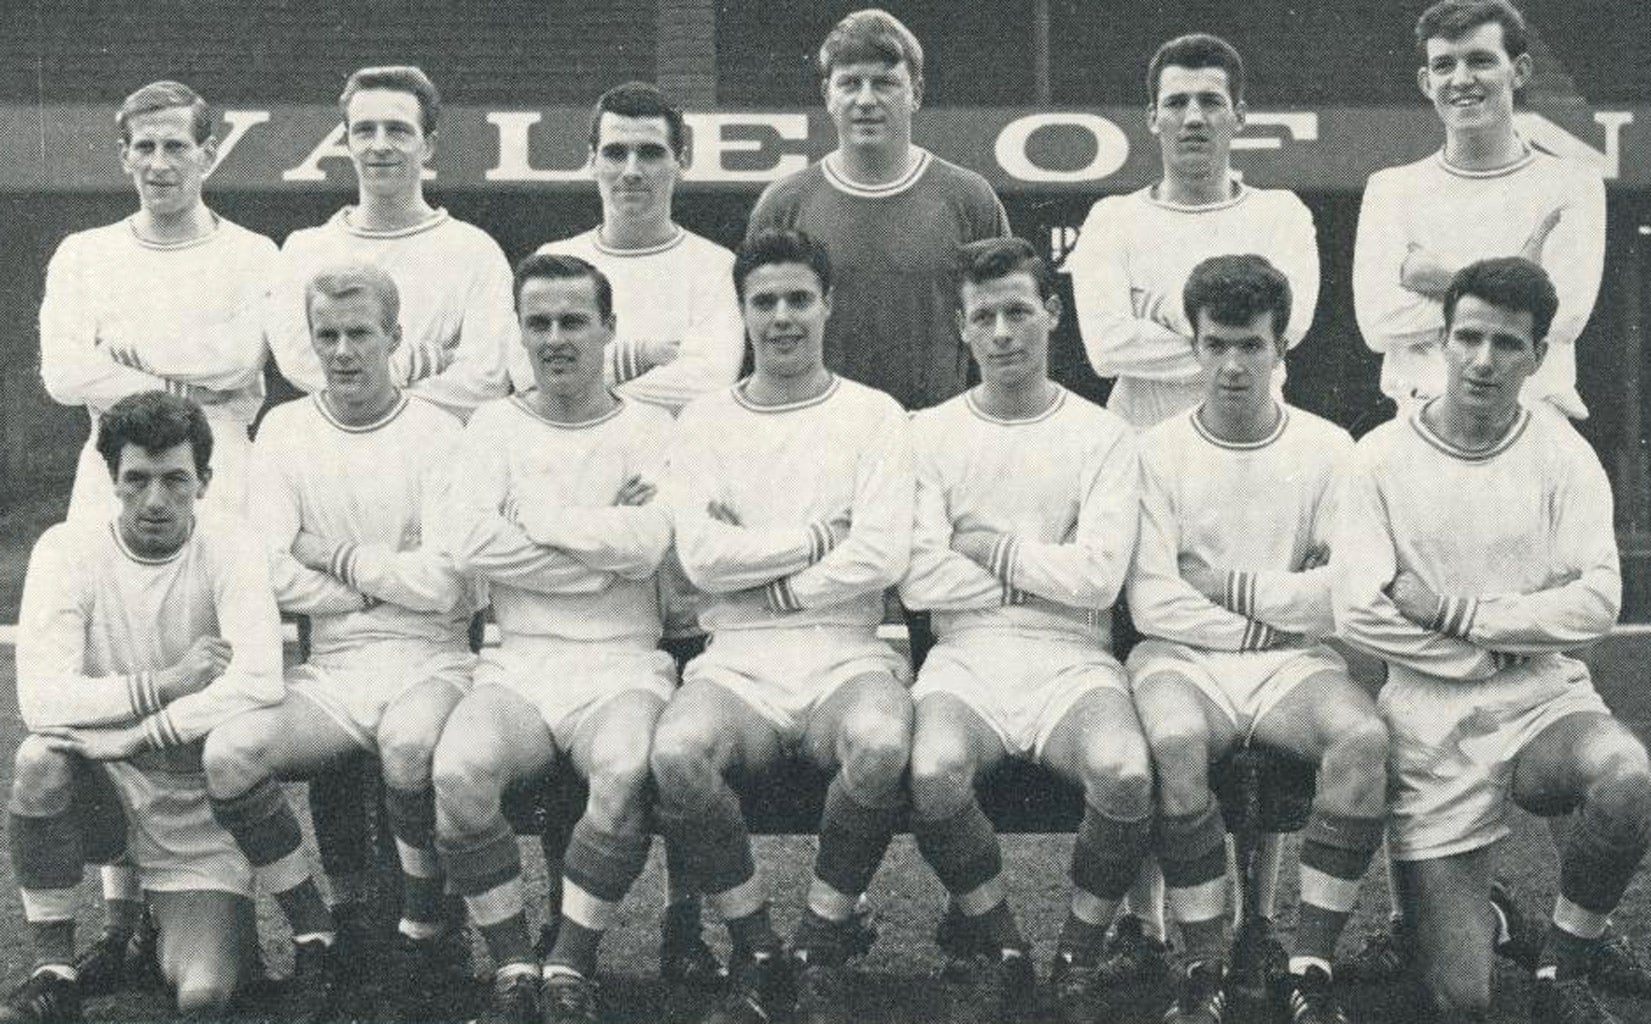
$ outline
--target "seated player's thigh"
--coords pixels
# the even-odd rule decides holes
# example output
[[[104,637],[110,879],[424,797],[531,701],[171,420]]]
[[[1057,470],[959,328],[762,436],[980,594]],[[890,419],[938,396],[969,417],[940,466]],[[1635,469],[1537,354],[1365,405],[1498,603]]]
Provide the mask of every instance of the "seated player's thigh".
[[[1434,1010],[1445,1019],[1454,1019],[1454,1014],[1481,1012],[1489,1003],[1495,924],[1489,901],[1495,845],[1444,858],[1395,862],[1395,879],[1405,919],[1413,924],[1421,980]]]
[[[1262,715],[1254,730],[1254,738],[1257,742],[1313,762],[1320,761],[1328,749],[1342,737],[1379,726],[1381,721],[1373,698],[1343,671],[1325,668],[1305,678]]]
[[[1086,802],[1114,817],[1129,820],[1137,819],[1151,811],[1152,779],[1151,756],[1133,699],[1120,689],[1098,688],[1085,692],[1059,720],[1044,743],[1040,759],[1043,764],[1066,781],[1084,788]]]
[[[878,775],[902,775],[908,767],[913,724],[913,708],[908,689],[888,672],[874,669],[849,679],[812,708],[804,725],[800,753],[812,763],[827,770],[846,765],[853,759],[866,762],[866,769]]]
[[[1565,813],[1581,804],[1593,782],[1623,769],[1644,771],[1648,752],[1631,730],[1607,713],[1584,711],[1564,716],[1543,729],[1519,751],[1514,760],[1512,795],[1518,805],[1531,813],[1550,816]]]
[[[386,783],[393,787],[410,790],[421,789],[428,785],[435,746],[452,711],[464,696],[464,690],[445,678],[430,678],[408,688],[386,707],[379,724],[377,735],[382,770]]]
[[[301,780],[318,773],[341,758],[361,749],[352,735],[319,706],[298,693],[290,692],[279,705],[249,710],[212,729],[206,741],[202,756],[211,789],[216,794],[238,794],[267,778]]]
[[[715,772],[725,777],[734,771],[760,772],[779,763],[783,750],[779,728],[729,686],[704,678],[685,680],[659,715],[653,739],[652,762],[660,791],[671,788],[662,773],[692,777],[690,762],[707,761]]]
[[[220,1010],[238,987],[247,980],[256,961],[257,935],[253,901],[237,894],[217,890],[148,891],[147,898],[158,932],[158,956],[163,975],[177,993],[179,1009],[185,1013]]]
[[[1227,713],[1187,673],[1171,668],[1157,668],[1133,685],[1133,703],[1144,734],[1152,746],[1185,738],[1199,740],[1206,748],[1206,761],[1221,757],[1241,739],[1236,725]]]

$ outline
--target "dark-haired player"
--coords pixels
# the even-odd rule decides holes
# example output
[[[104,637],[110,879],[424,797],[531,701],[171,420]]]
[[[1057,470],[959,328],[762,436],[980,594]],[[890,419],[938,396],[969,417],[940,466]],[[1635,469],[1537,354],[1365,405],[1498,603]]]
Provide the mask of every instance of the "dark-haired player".
[[[1168,884],[1170,909],[1180,928],[1185,974],[1166,1020],[1175,1024],[1220,1024],[1224,1000],[1226,849],[1221,809],[1212,792],[1209,767],[1237,747],[1257,743],[1320,765],[1321,780],[1301,846],[1301,904],[1290,969],[1294,1024],[1346,1024],[1330,985],[1334,947],[1352,911],[1361,879],[1382,839],[1388,738],[1370,695],[1350,679],[1342,659],[1319,641],[1334,632],[1327,547],[1334,517],[1334,486],[1353,444],[1344,430],[1276,398],[1273,375],[1285,352],[1292,291],[1285,276],[1261,256],[1216,256],[1195,266],[1184,289],[1184,311],[1205,381],[1204,401],[1142,435],[1142,527],[1127,598],[1142,639],[1127,659],[1135,700],[1157,769],[1159,813],[1154,846]]]
[[[1008,756],[1036,761],[1084,789],[1085,809],[1072,858],[1073,894],[1051,977],[1062,1019],[1084,1020],[1090,979],[1115,910],[1139,870],[1151,823],[1152,767],[1123,670],[1110,652],[1110,608],[1119,593],[1134,550],[1138,517],[1136,442],[1129,425],[1048,380],[1048,339],[1062,311],[1051,274],[1026,241],[1008,239],[977,242],[965,248],[960,288],[961,332],[980,368],[981,385],[912,419],[917,505],[911,566],[900,592],[907,606],[932,612],[939,638],[917,677],[911,773],[913,828],[918,847],[952,895],[952,933],[994,961],[998,1019],[1026,1019],[1035,1007],[1030,951],[1005,900],[999,843],[975,796],[975,782]]]
[[[912,711],[905,661],[875,633],[883,612],[883,592],[906,573],[912,525],[913,484],[906,415],[890,396],[831,373],[822,362],[823,330],[833,306],[831,263],[821,245],[798,231],[761,231],[736,253],[735,280],[756,364],[752,375],[733,387],[695,400],[681,414],[671,470],[677,550],[688,577],[707,597],[700,619],[713,638],[706,652],[691,662],[654,735],[651,763],[658,792],[660,829],[681,851],[682,878],[725,919],[733,941],[731,992],[709,1019],[722,1024],[757,1024],[784,1009],[794,969],[802,1018],[814,1022],[845,1011],[844,961],[864,947],[853,915],[904,812]],[[791,754],[833,773],[825,798],[813,878],[788,963],[769,918],[767,895],[730,777],[758,778]]]
[[[1582,663],[1564,654],[1606,635],[1619,613],[1621,582],[1609,483],[1595,453],[1565,420],[1521,405],[1523,387],[1539,370],[1560,299],[1545,270],[1522,257],[1504,257],[1471,264],[1456,273],[1441,300],[1445,326],[1439,349],[1447,371],[1443,393],[1369,433],[1358,445],[1339,512],[1332,567],[1336,618],[1343,637],[1388,662],[1380,706],[1393,738],[1389,845],[1408,939],[1432,1007],[1446,1020],[1483,1020],[1488,1010],[1496,924],[1489,901],[1494,851],[1504,835],[1509,801],[1542,816],[1578,810],[1578,821],[1561,850],[1559,895],[1538,963],[1533,1020],[1541,1024],[1615,1021],[1595,998],[1588,980],[1607,922],[1643,857],[1651,831],[1651,769],[1640,741],[1608,712]]]
[[[18,701],[29,735],[16,750],[7,833],[36,960],[34,973],[0,1005],[0,1020],[19,1022],[79,1021],[81,988],[72,959],[77,885],[97,813],[125,814],[129,852],[158,931],[159,964],[182,1013],[218,1017],[255,962],[257,943],[250,868],[229,834],[212,821],[202,769],[201,740],[226,718],[282,700],[281,637],[262,546],[233,519],[196,514],[211,477],[213,436],[198,404],[163,392],[143,392],[121,399],[100,417],[96,447],[112,480],[120,511],[111,519],[77,518],[49,529],[35,545],[25,582],[17,647]]]

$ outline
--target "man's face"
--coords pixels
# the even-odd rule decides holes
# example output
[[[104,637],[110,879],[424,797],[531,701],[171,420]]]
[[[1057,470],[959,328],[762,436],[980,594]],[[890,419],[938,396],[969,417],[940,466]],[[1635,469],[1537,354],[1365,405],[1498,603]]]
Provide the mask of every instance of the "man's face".
[[[1160,70],[1157,100],[1149,112],[1149,128],[1159,139],[1165,170],[1200,176],[1226,168],[1232,139],[1244,124],[1244,106],[1233,103],[1226,69],[1211,67],[1190,68],[1169,64]]]
[[[1274,326],[1274,314],[1271,309],[1258,314],[1244,325],[1230,325],[1217,322],[1206,308],[1199,308],[1195,325],[1195,355],[1205,375],[1207,403],[1229,411],[1256,412],[1272,403],[1272,376],[1282,356],[1280,336]]]
[[[1458,300],[1451,323],[1445,330],[1441,347],[1447,370],[1446,400],[1452,407],[1497,419],[1510,414],[1519,401],[1519,392],[1526,379],[1539,367],[1547,345],[1534,339],[1533,314],[1497,306],[1470,294]]]
[[[635,117],[604,111],[598,124],[598,143],[593,156],[594,172],[602,202],[604,220],[647,219],[669,215],[675,186],[684,165],[671,149],[668,123],[663,116]]]
[[[423,132],[421,107],[415,94],[400,90],[372,88],[358,91],[350,98],[346,112],[348,146],[362,190],[384,195],[406,194],[419,186],[423,165],[434,152],[434,139]]]
[[[187,540],[192,529],[195,502],[205,495],[210,470],[203,476],[196,471],[191,443],[185,441],[157,453],[152,453],[135,444],[127,443],[120,453],[113,487],[121,506],[118,523],[123,538],[134,553],[144,558],[165,558],[177,551]]]
[[[376,399],[386,398],[395,385],[389,358],[401,339],[400,326],[385,326],[379,298],[366,290],[334,297],[319,293],[315,296],[309,310],[311,340],[326,376],[328,394],[339,400],[364,405],[372,405]]]
[[[1487,21],[1454,40],[1434,36],[1426,41],[1427,63],[1418,70],[1418,85],[1432,102],[1447,131],[1506,126],[1512,123],[1515,92],[1527,82],[1533,65],[1528,53],[1511,59],[1505,48],[1502,24]]]
[[[132,179],[144,210],[157,215],[179,214],[194,208],[200,199],[202,184],[216,157],[216,141],[210,137],[204,142],[195,142],[193,114],[189,107],[174,107],[144,113],[128,119],[128,137],[120,147],[123,170]]]
[[[823,336],[830,309],[830,297],[822,292],[819,279],[812,268],[803,263],[774,263],[757,267],[745,278],[742,310],[746,331],[752,343],[756,370],[766,375],[789,377],[806,376],[823,366]]]
[[[571,397],[603,386],[604,347],[613,338],[614,320],[601,318],[594,279],[582,276],[570,278],[532,277],[523,282],[518,303],[518,315],[522,342],[532,360],[536,382],[543,393]]]
[[[1060,305],[1058,297],[1041,298],[1036,280],[1028,273],[1020,272],[978,283],[965,280],[961,286],[960,332],[980,368],[982,382],[988,387],[1017,387],[1047,377],[1049,335],[1059,319]]]
[[[912,116],[921,103],[921,89],[914,83],[907,63],[886,64],[879,60],[835,64],[822,87],[827,110],[834,123],[840,145],[876,148],[901,146],[910,141]]]

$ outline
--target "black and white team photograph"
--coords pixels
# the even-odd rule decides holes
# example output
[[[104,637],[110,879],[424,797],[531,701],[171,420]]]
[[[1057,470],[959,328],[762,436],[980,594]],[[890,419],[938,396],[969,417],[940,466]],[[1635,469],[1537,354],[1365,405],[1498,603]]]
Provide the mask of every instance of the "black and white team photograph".
[[[0,877],[0,1023],[459,1024],[1651,1024],[1651,297],[1651,8],[1625,0],[1185,3],[734,0],[32,3],[7,9],[0,60],[0,783],[7,795]]]

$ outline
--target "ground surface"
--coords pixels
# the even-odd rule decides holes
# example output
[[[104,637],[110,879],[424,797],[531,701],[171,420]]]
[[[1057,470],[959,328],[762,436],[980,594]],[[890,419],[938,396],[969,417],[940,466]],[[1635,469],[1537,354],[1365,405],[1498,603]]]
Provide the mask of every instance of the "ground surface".
[[[854,1017],[863,1024],[963,1020],[975,1002],[943,983],[930,934],[943,905],[943,892],[919,860],[910,839],[901,837],[875,881],[872,894],[881,923],[881,939],[863,966],[863,981],[853,989]],[[706,1004],[688,997],[674,997],[658,984],[656,954],[661,886],[658,844],[648,871],[625,904],[623,925],[605,943],[602,968],[605,1000],[616,1023],[696,1020]],[[1013,901],[1044,966],[1063,915],[1071,836],[1007,836],[1004,845]],[[1522,815],[1501,856],[1502,869],[1534,914],[1552,902],[1555,857],[1544,825]],[[776,883],[778,923],[787,930],[795,919],[813,848],[809,839],[765,838],[758,840],[758,860]],[[27,966],[30,956],[8,861],[0,857],[0,972],[11,984]],[[146,1021],[167,1019],[167,1003],[156,993],[130,994],[89,1003],[86,1016],[93,1021]],[[0,784],[9,788],[10,755],[21,735],[9,651],[0,651]],[[1498,973],[1493,1024],[1526,1021],[1530,982],[1505,966]],[[1354,990],[1348,996],[1361,1024],[1400,1024],[1411,1018],[1392,991]],[[1643,873],[1632,888],[1617,922],[1644,949],[1651,941],[1651,882]],[[1375,871],[1364,889],[1360,911],[1343,944],[1349,950],[1386,908],[1385,878]],[[290,964],[285,929],[267,899],[260,904],[266,957],[275,973],[284,973]],[[1602,673],[1611,677],[1634,668],[1643,680],[1643,659],[1630,664],[1627,649],[1610,653]],[[1613,1005],[1626,1022],[1651,1022],[1651,1004],[1614,1000]],[[1287,870],[1280,919],[1287,928],[1294,920],[1294,871]],[[89,877],[83,942],[96,933],[95,886]],[[231,1019],[247,1022],[279,1020],[277,1012],[267,1005],[246,1010]],[[367,1003],[384,975],[385,961],[380,957],[367,967]],[[1622,710],[1641,721],[1648,701],[1637,692]],[[533,871],[532,892],[542,892],[542,872]],[[538,868],[538,853],[523,846],[526,861]]]

